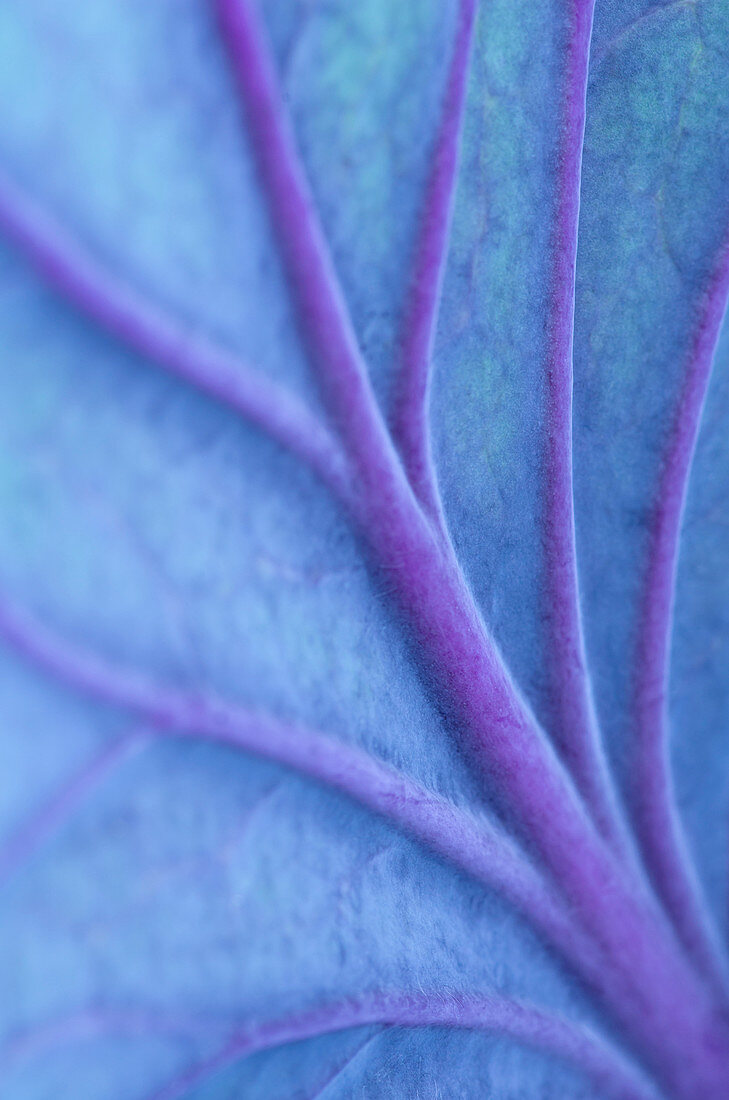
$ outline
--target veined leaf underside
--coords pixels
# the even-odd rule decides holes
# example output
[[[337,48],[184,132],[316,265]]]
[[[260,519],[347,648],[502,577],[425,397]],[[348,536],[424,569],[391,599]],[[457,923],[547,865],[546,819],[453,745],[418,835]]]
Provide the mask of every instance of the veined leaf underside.
[[[539,338],[534,338],[539,436],[528,468],[537,471],[527,510],[538,558],[540,676],[521,685],[492,622],[466,552],[442,451],[432,427],[440,408],[434,369],[455,314],[445,286],[466,162],[469,97],[487,18],[475,0],[454,0],[438,77],[434,132],[418,172],[404,286],[384,356],[365,346],[360,303],[352,299],[299,145],[266,21],[270,12],[250,0],[205,0],[205,23],[223,46],[259,197],[280,265],[280,283],[306,369],[293,382],[216,341],[120,274],[7,172],[0,179],[0,227],[26,277],[32,271],[56,302],[140,364],[244,426],[274,472],[296,470],[297,490],[321,501],[315,514],[347,549],[338,558],[379,601],[378,620],[412,679],[412,696],[432,723],[437,767],[418,775],[420,745],[414,741],[396,754],[379,751],[376,729],[361,743],[341,731],[327,700],[326,648],[320,655],[314,708],[322,723],[302,720],[284,688],[280,712],[257,700],[241,704],[210,680],[202,656],[196,669],[147,669],[121,648],[79,640],[7,577],[0,606],[0,632],[13,675],[37,677],[57,699],[98,716],[105,734],[12,822],[0,847],[0,884],[10,899],[27,869],[129,768],[157,753],[196,748],[230,752],[231,769],[251,767],[252,756],[312,783],[318,799],[345,797],[382,840],[359,858],[367,869],[388,858],[394,830],[424,867],[478,899],[499,897],[519,919],[519,934],[568,992],[539,1007],[511,989],[488,988],[452,950],[460,983],[433,970],[430,982],[372,985],[365,959],[344,995],[327,995],[326,981],[279,1011],[261,996],[243,1020],[235,1011],[161,1012],[95,997],[35,1014],[20,990],[0,1054],[0,1073],[32,1094],[34,1068],[43,1058],[87,1044],[145,1038],[168,1051],[148,1072],[143,1092],[120,1080],[118,1097],[228,1096],[226,1074],[304,1040],[324,1043],[360,1028],[351,1056],[332,1046],[317,1084],[282,1060],[282,1079],[314,1096],[350,1088],[351,1074],[389,1037],[428,1029],[505,1036],[571,1064],[604,1095],[721,1098],[729,1092],[729,964],[683,833],[668,753],[668,688],[680,537],[693,458],[729,288],[729,202],[718,208],[722,230],[677,258],[667,232],[661,245],[687,295],[674,395],[656,434],[655,487],[641,524],[645,554],[633,580],[635,616],[625,685],[626,779],[610,754],[589,648],[590,624],[582,596],[573,468],[580,256],[590,263],[594,224],[580,209],[589,132],[589,81],[633,35],[694,18],[697,45],[687,49],[689,79],[697,79],[705,52],[720,52],[710,3],[609,5],[592,64],[593,0],[569,0],[544,7],[553,34],[545,163],[551,191],[542,219],[543,283],[534,292]],[[282,796],[278,773],[261,772],[248,815],[225,853],[244,847],[257,812]],[[256,574],[295,588],[301,578],[275,558],[257,555]],[[692,134],[688,92],[676,102],[676,164]],[[81,939],[110,934],[71,906]],[[257,887],[274,925],[276,888],[265,875]],[[462,339],[471,340],[472,313],[490,306],[465,301]],[[657,218],[665,224],[670,181],[656,191]],[[315,6],[299,5],[299,49]],[[402,877],[419,873],[400,869],[385,875],[396,899]],[[16,908],[43,911],[32,886]],[[483,921],[476,919],[468,945],[478,958]],[[282,944],[296,939],[296,925],[280,917]],[[184,635],[178,597],[172,585],[168,605]],[[156,554],[142,548],[156,583],[160,572]],[[352,946],[341,946],[341,971],[351,966]],[[488,116],[493,89],[478,87]],[[80,485],[74,493],[88,505],[94,494]],[[424,1079],[441,1087],[436,1063]],[[363,631],[357,656],[373,647]],[[478,346],[484,365],[496,351]],[[329,872],[310,851],[319,876]]]

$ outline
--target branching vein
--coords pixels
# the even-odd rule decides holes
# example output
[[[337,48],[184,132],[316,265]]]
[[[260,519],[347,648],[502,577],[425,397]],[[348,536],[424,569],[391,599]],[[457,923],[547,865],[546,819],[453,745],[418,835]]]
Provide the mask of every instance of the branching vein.
[[[179,324],[94,260],[55,220],[24,196],[6,175],[0,175],[0,227],[56,291],[96,324],[143,357],[235,411],[307,463],[340,498],[349,499],[348,474],[340,447],[317,417],[295,395],[245,364],[240,358],[216,346]]]
[[[411,482],[423,505],[434,518],[439,517],[440,505],[432,459],[428,415],[429,392],[434,340],[449,242],[452,211],[458,174],[459,152],[476,10],[476,0],[461,0],[458,11],[458,22],[442,110],[424,202],[404,326],[399,374],[396,378],[392,430]]]

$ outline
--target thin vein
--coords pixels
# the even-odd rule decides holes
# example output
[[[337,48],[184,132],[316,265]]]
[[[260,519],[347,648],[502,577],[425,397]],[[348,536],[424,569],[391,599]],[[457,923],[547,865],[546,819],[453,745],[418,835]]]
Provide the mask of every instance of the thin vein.
[[[284,253],[300,305],[301,319],[322,370],[337,426],[348,431],[348,447],[365,482],[368,506],[379,527],[371,541],[380,551],[383,567],[400,587],[400,597],[436,679],[498,781],[504,802],[514,802],[514,813],[566,893],[572,897],[585,925],[606,950],[609,965],[598,973],[597,984],[667,1082],[689,1095],[684,1056],[653,1032],[644,1006],[661,1004],[669,1030],[683,1031],[685,1042],[706,1054],[704,1065],[691,1068],[692,1088],[698,1074],[716,1089],[727,1078],[713,1047],[706,1052],[706,1035],[716,1030],[700,992],[641,902],[594,837],[557,763],[545,752],[540,730],[517,693],[456,569],[432,551],[420,530],[412,531],[414,513],[399,476],[393,448],[379,416],[309,197],[290,146],[269,61],[260,44],[259,31],[249,6],[218,0],[247,105],[253,140]],[[126,700],[116,699],[119,705],[128,706],[128,687],[142,714],[166,728],[195,726],[209,719],[209,729],[222,740],[237,743],[251,735],[234,724],[241,713],[207,698],[149,689],[136,676],[122,675]],[[82,656],[75,669],[86,689],[92,691],[102,664]],[[254,718],[268,743],[285,737],[281,725]],[[302,741],[308,758],[321,747],[315,735],[301,738],[297,729],[296,742]],[[316,777],[318,765],[309,761],[306,773]]]
[[[511,839],[484,818],[475,816],[422,787],[392,767],[361,750],[303,726],[281,721],[267,714],[229,704],[207,694],[188,694],[108,663],[54,635],[5,601],[0,606],[0,636],[15,652],[68,687],[107,704],[133,711],[150,725],[150,737],[205,738],[252,753],[292,769],[342,793],[381,816],[443,858],[512,902],[547,938],[569,953],[576,941],[570,920],[536,871]],[[79,784],[85,792],[89,789],[88,776]],[[57,800],[63,805],[63,792]]]
[[[389,991],[372,992],[332,1002],[267,1021],[238,1026],[223,1019],[189,1014],[168,1014],[163,1011],[113,1009],[96,1006],[31,1026],[10,1037],[0,1051],[0,1065],[5,1075],[18,1066],[66,1044],[116,1036],[135,1039],[153,1036],[206,1043],[214,1052],[192,1064],[153,1091],[146,1100],[177,1100],[222,1070],[244,1058],[260,1052],[360,1027],[440,1027],[487,1032],[514,1040],[571,1063],[614,1100],[658,1100],[655,1091],[623,1054],[590,1028],[533,1005],[506,997],[454,992],[418,992]]]
[[[143,744],[148,736],[147,731],[135,729],[106,745],[68,779],[34,812],[19,825],[4,842],[0,843],[0,883],[9,878],[28,861],[34,852],[49,839],[111,771]]]
[[[341,448],[324,425],[297,396],[250,367],[237,356],[218,347],[174,320],[97,262],[58,223],[18,189],[6,175],[0,173],[0,228],[49,285],[91,321],[147,360],[227,406],[303,460],[340,498],[348,499],[350,490]]]
[[[402,456],[406,470],[417,495],[432,518],[439,518],[441,510],[431,452],[428,411],[433,348],[449,242],[456,185],[477,0],[460,0],[457,26],[443,104],[426,190],[405,319],[393,417],[393,436]]]
[[[650,875],[685,944],[704,973],[726,991],[729,976],[726,957],[708,913],[696,872],[690,858],[676,804],[668,753],[668,692],[670,653],[680,538],[689,480],[714,357],[729,294],[729,238],[720,249],[706,287],[696,307],[696,319],[681,392],[663,456],[658,490],[649,523],[648,557],[640,602],[632,707],[634,737],[630,801],[640,846]]]
[[[244,0],[214,0],[234,68],[263,187],[300,316],[335,418],[345,433],[345,445],[359,475],[356,519],[386,583],[410,626],[451,701],[469,712],[464,728],[479,731],[469,746],[480,766],[508,774],[511,781],[504,795],[518,794],[517,808],[531,821],[541,818],[532,836],[543,837],[541,806],[535,806],[530,776],[519,774],[517,759],[524,754],[532,760],[543,791],[553,793],[558,821],[583,829],[581,808],[569,806],[575,795],[541,731],[527,711],[498,651],[481,621],[455,555],[432,530],[417,502],[379,413],[298,154],[272,60],[254,4]],[[557,850],[552,836],[549,850]]]
[[[572,912],[511,840],[489,822],[477,818],[426,790],[369,754],[312,730],[224,702],[206,693],[185,693],[108,664],[54,636],[6,602],[0,606],[0,635],[16,652],[69,686],[105,703],[134,711],[162,736],[205,738],[267,758],[344,794],[379,815],[513,904],[557,954],[598,993],[601,1001],[633,1030],[638,1020],[645,1022],[644,993],[659,989],[668,1018],[688,1035],[696,1023],[704,1035],[710,1028],[702,1016],[705,1001],[689,970],[672,953],[661,924],[647,919],[640,900],[631,895],[605,865],[595,866],[588,853]],[[661,1068],[666,1049],[660,1042],[658,1056],[650,1044],[637,1043],[654,1067]],[[568,858],[578,862],[582,857],[573,847]],[[709,1060],[706,1075],[721,1071]],[[698,1005],[700,1019],[692,1019]]]
[[[406,616],[415,611],[415,633],[427,643],[425,650],[438,674],[445,673],[447,693],[452,697],[477,737],[470,746],[480,764],[510,777],[505,794],[516,794],[518,809],[524,814],[529,834],[540,843],[546,838],[545,850],[564,866],[561,828],[567,827],[567,847],[591,845],[589,836],[584,836],[580,813],[570,806],[572,794],[560,775],[557,763],[542,751],[549,748],[531,716],[526,713],[518,693],[475,608],[454,554],[444,575],[443,546],[435,543],[395,456],[392,445],[369,467],[371,478],[357,502],[361,527],[387,580],[396,580],[397,597]],[[263,82],[264,111],[257,124],[264,127],[271,111],[276,114],[279,103],[270,84],[267,61],[255,27],[240,27],[235,13],[250,13],[246,5],[223,5],[232,15],[232,29],[253,57],[253,95],[258,87],[256,79]],[[315,218],[304,216],[302,256],[306,259],[313,250],[325,286],[322,295],[326,315],[329,289],[325,249],[320,257]],[[281,204],[286,215],[290,173],[298,180],[297,162],[289,160],[284,128],[274,143],[274,161],[285,145],[282,166],[276,162],[271,172],[283,172]],[[82,656],[73,673],[96,683],[93,659]],[[79,296],[88,292],[91,304],[106,308],[103,294],[97,304],[95,284],[79,278]],[[59,258],[61,276],[65,275],[66,248],[48,250],[50,272]],[[554,822],[554,835],[546,837],[542,825],[545,806]],[[239,69],[247,80],[246,51],[235,53]],[[142,710],[154,719],[156,701],[146,696]],[[543,800],[535,804],[532,795],[537,786],[543,793]],[[28,229],[28,220],[11,220],[10,225]],[[71,265],[69,274],[84,276],[84,271]],[[344,323],[335,309],[335,327]],[[511,872],[505,862],[502,874],[508,878]],[[128,684],[133,699],[136,684]],[[42,244],[48,239],[44,232],[39,238]],[[267,139],[263,132],[261,142],[265,147]],[[113,300],[112,320],[117,307]]]
[[[547,409],[544,517],[546,566],[544,602],[549,639],[547,650],[548,697],[545,706],[545,723],[600,828],[617,849],[624,851],[628,848],[625,828],[620,817],[599,734],[589,677],[582,624],[577,564],[572,463],[573,353],[576,266],[589,56],[594,4],[592,0],[572,0],[557,147],[556,204],[552,247],[553,257],[547,295]]]
[[[388,1029],[379,1028],[373,1033],[369,1034],[346,1058],[344,1062],[339,1064],[332,1072],[328,1074],[325,1081],[317,1086],[314,1092],[307,1096],[306,1100],[319,1100],[329,1092],[331,1086],[335,1084],[352,1065],[355,1061],[359,1061],[366,1051],[378,1036]]]
[[[621,47],[629,36],[641,30],[649,23],[657,17],[671,13],[677,9],[696,9],[697,0],[668,0],[668,2],[651,6],[619,29],[615,35],[604,43],[595,54],[593,58],[593,67],[595,68],[600,65],[608,54]]]
[[[361,1026],[378,1025],[411,1028],[433,1027],[490,1032],[532,1046],[575,1066],[613,1100],[656,1100],[656,1093],[615,1048],[589,1029],[553,1014],[509,998],[443,994],[378,992],[335,1003],[256,1026],[244,1027],[211,1056],[193,1065],[148,1096],[148,1100],[178,1100],[225,1068],[254,1053]]]

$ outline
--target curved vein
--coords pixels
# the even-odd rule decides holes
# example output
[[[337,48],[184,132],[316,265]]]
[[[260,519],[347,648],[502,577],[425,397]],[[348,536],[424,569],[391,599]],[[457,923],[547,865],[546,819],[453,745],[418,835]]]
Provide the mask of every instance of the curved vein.
[[[443,547],[434,545],[378,411],[285,120],[272,67],[250,6],[239,0],[216,0],[244,95],[274,217],[299,297],[302,316],[310,330],[326,372],[338,396],[334,403],[347,431],[347,446],[353,450],[360,478],[354,497],[349,479],[342,472],[341,454],[327,433],[291,395],[239,366],[238,362],[200,342],[191,345],[185,334],[100,269],[50,221],[41,216],[6,181],[0,185],[0,222],[54,285],[96,321],[176,375],[183,377],[262,425],[312,464],[348,503],[387,581],[396,580],[397,596],[407,615],[422,601],[423,578],[436,586],[425,602],[437,601],[436,618],[442,619],[448,584],[438,563],[433,577],[433,554],[442,559]],[[501,741],[498,755],[507,754],[506,769],[511,772],[523,737],[539,742],[537,769],[550,787],[558,787],[557,802],[569,802],[572,796],[554,772],[553,761],[543,757],[544,737],[530,715],[525,715],[519,693],[472,603],[453,554],[448,569],[458,573],[456,603],[466,602],[469,634],[473,626],[480,651],[460,653],[463,622],[428,622],[433,608],[416,608],[419,630],[425,629],[437,648],[432,660],[449,675],[452,663],[482,665],[486,682],[473,701],[481,715],[475,725],[479,739],[485,719],[497,730],[511,723],[515,740],[513,750]],[[490,734],[476,752],[493,752],[497,743]],[[535,808],[526,800],[524,807],[533,818]],[[465,665],[455,677],[462,681]],[[474,695],[473,684],[464,695]]]
[[[111,1036],[141,1038],[148,1035],[207,1042],[211,1046],[222,1033],[226,1037],[209,1056],[193,1064],[153,1091],[146,1100],[177,1100],[224,1068],[256,1053],[350,1029],[370,1026],[414,1028],[432,1027],[489,1032],[528,1045],[572,1064],[614,1100],[657,1100],[656,1092],[620,1051],[590,1029],[546,1010],[507,997],[445,992],[392,992],[368,993],[266,1021],[236,1027],[223,1020],[182,1014],[170,1015],[160,1012],[91,1008],[54,1019],[11,1036],[0,1052],[0,1063],[4,1072],[69,1042],[86,1042]]]
[[[710,920],[678,816],[668,756],[668,725],[667,702],[671,640],[680,535],[689,478],[714,356],[729,293],[729,239],[719,252],[708,284],[700,300],[683,385],[664,455],[656,499],[649,522],[649,543],[647,569],[643,581],[637,639],[632,704],[634,737],[630,800],[636,831],[650,876],[686,946],[705,974],[715,981],[721,975],[725,989],[728,977],[726,959]]]
[[[420,533],[407,530],[414,517],[393,448],[379,416],[317,226],[311,203],[296,161],[292,158],[268,61],[259,47],[258,31],[248,5],[218,0],[243,88],[260,163],[309,336],[321,364],[337,421],[351,430],[347,441],[365,482],[367,506],[380,525],[373,542],[381,551],[382,566],[399,580],[401,593],[444,689],[456,706],[457,717],[471,732],[485,758],[486,770],[503,779],[503,798],[516,797],[515,810],[563,888],[577,898],[584,919],[612,953],[622,945],[612,918],[628,900],[621,890],[603,913],[598,896],[616,887],[615,869],[596,846],[566,781],[545,749],[540,731],[512,683],[471,602],[467,587],[436,559]],[[136,707],[163,726],[206,724],[215,735],[234,743],[250,740],[251,730],[235,728],[241,713],[211,701],[169,692],[147,691],[138,677],[122,675],[125,698],[116,697],[119,705],[129,706],[127,688]],[[294,753],[280,724],[269,725],[248,714],[255,729],[264,731],[265,746],[250,749],[277,759],[267,746],[283,736],[287,753],[295,757],[303,751],[304,761],[292,765],[318,778],[317,735],[296,736]],[[98,694],[100,663],[82,655],[75,670],[86,689]],[[642,970],[654,970],[664,946],[661,942]],[[648,935],[636,906],[628,905],[628,914]],[[333,778],[338,789],[347,790],[336,761]],[[424,555],[427,568],[422,576],[410,568]],[[288,228],[296,230],[288,241]]]
[[[29,859],[35,850],[46,841],[115,767],[141,745],[148,735],[146,731],[134,730],[107,745],[76,771],[11,833],[0,845],[0,883],[8,878]]]
[[[415,783],[399,771],[354,746],[347,745],[314,730],[224,702],[209,695],[179,691],[103,661],[51,634],[5,601],[0,606],[0,635],[19,655],[69,687],[108,704],[133,711],[149,723],[153,737],[204,737],[228,746],[242,749],[290,768],[344,794],[379,815],[469,875],[505,896],[550,940],[570,952],[578,938],[561,906],[515,843],[486,819],[478,818]],[[91,766],[37,814],[41,822],[60,817],[71,799],[88,788],[89,776],[102,776],[108,768]],[[31,820],[20,833],[32,837],[38,830]]]
[[[452,212],[457,179],[466,92],[477,4],[477,0],[460,0],[456,32],[440,121],[425,196],[406,313],[392,422],[393,435],[412,485],[423,505],[434,518],[440,516],[440,505],[431,455],[428,410],[432,352],[450,235]]]
[[[270,1022],[242,1029],[211,1056],[193,1065],[150,1095],[147,1100],[178,1100],[223,1069],[254,1053],[362,1026],[391,1026],[407,1028],[437,1027],[489,1032],[534,1047],[574,1065],[613,1100],[655,1100],[655,1093],[618,1051],[587,1028],[570,1022],[556,1015],[508,998],[418,993],[374,993],[335,1003]]]
[[[348,477],[340,446],[324,425],[296,395],[246,365],[242,360],[181,325],[97,262],[50,216],[41,210],[4,175],[0,173],[0,230],[13,242],[44,280],[87,318],[147,360],[227,406],[303,460],[341,498],[349,498]]]
[[[658,988],[676,1029],[707,1028],[704,1002],[691,973],[669,951],[662,926],[646,920],[638,899],[624,896],[624,884],[603,872],[593,877],[589,897],[570,906],[558,895],[511,839],[490,823],[456,807],[360,749],[337,742],[321,733],[223,702],[210,695],[178,691],[99,660],[95,655],[74,648],[43,630],[27,616],[0,604],[0,634],[17,652],[69,686],[107,704],[133,710],[162,736],[206,738],[274,761],[354,799],[509,901],[571,968],[598,993],[608,1010],[641,1039],[647,1026],[642,990]],[[666,1054],[661,1040],[658,1053],[642,1040],[636,1045],[655,1067]],[[581,857],[574,846],[564,857],[575,861]],[[599,911],[596,918],[584,905]]]
[[[564,828],[569,834],[567,847],[592,845],[590,826],[570,782],[524,702],[480,616],[451,546],[433,528],[418,504],[379,411],[298,154],[263,27],[251,0],[213,0],[231,59],[266,200],[305,334],[331,411],[343,434],[343,442],[359,476],[354,515],[382,578],[414,636],[416,653],[430,666],[436,684],[454,711],[478,765],[488,776],[495,771],[508,778],[502,801],[513,801],[517,813],[523,814],[531,839],[540,844],[564,866],[564,845],[556,833]],[[557,825],[551,837],[542,826],[545,808]],[[544,796],[542,805],[534,802],[535,781]]]

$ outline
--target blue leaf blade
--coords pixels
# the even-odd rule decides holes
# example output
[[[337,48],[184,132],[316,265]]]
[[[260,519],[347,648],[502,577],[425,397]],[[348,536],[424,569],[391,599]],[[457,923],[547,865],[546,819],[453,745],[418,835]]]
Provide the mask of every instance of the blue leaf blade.
[[[19,835],[11,880],[0,888],[0,1072],[17,1036],[90,1010],[148,1012],[132,1039],[105,1034],[40,1048],[12,1072],[17,1100],[37,1100],[73,1081],[79,1100],[143,1100],[215,1051],[232,1022],[261,1021],[374,989],[492,992],[528,999],[616,1038],[585,991],[506,904],[381,819],[280,766],[200,740],[149,739],[108,768],[94,764],[134,727],[134,715],[88,701],[0,649],[1,725],[0,844]],[[0,433],[0,584],[63,638],[165,683],[308,724],[389,764],[466,810],[481,810],[484,793],[397,616],[386,579],[370,568],[361,537],[310,471],[220,404],[161,372],[64,302],[8,242],[0,242],[0,327],[5,345]],[[0,50],[13,60],[0,71],[0,158],[8,171],[120,280],[299,395],[316,416],[325,416],[215,21],[206,2],[67,5],[10,2],[0,11]],[[657,481],[662,426],[675,404],[694,306],[729,214],[724,178],[729,146],[716,135],[729,95],[721,60],[729,26],[720,5],[607,3],[596,24],[583,183],[576,329],[575,446],[580,564],[591,666],[612,758],[625,757],[625,663],[617,658],[635,627],[643,520]],[[550,402],[545,381],[559,173],[559,99],[570,41],[563,5],[484,4],[477,30],[453,231],[435,352],[432,424],[446,511],[462,567],[518,681],[540,717],[549,713],[544,438]],[[307,172],[384,418],[389,411],[399,338],[458,5],[392,6],[376,0],[350,6],[287,0],[261,7]],[[190,1097],[352,1095],[448,1096],[593,1095],[593,1086],[554,1060],[473,1031],[391,1028],[309,1040],[223,1067]],[[706,607],[723,582],[726,543],[717,517],[727,457],[721,443],[723,390],[712,391],[686,513],[709,557],[682,557],[674,641],[676,749],[681,804],[715,906],[720,905],[725,768],[705,787],[701,774],[715,758],[726,685],[721,669],[723,618]],[[152,1017],[180,1011],[204,1022],[201,1032],[155,1036]],[[626,450],[622,437],[639,409],[647,423]],[[712,656],[693,674],[696,648]]]

